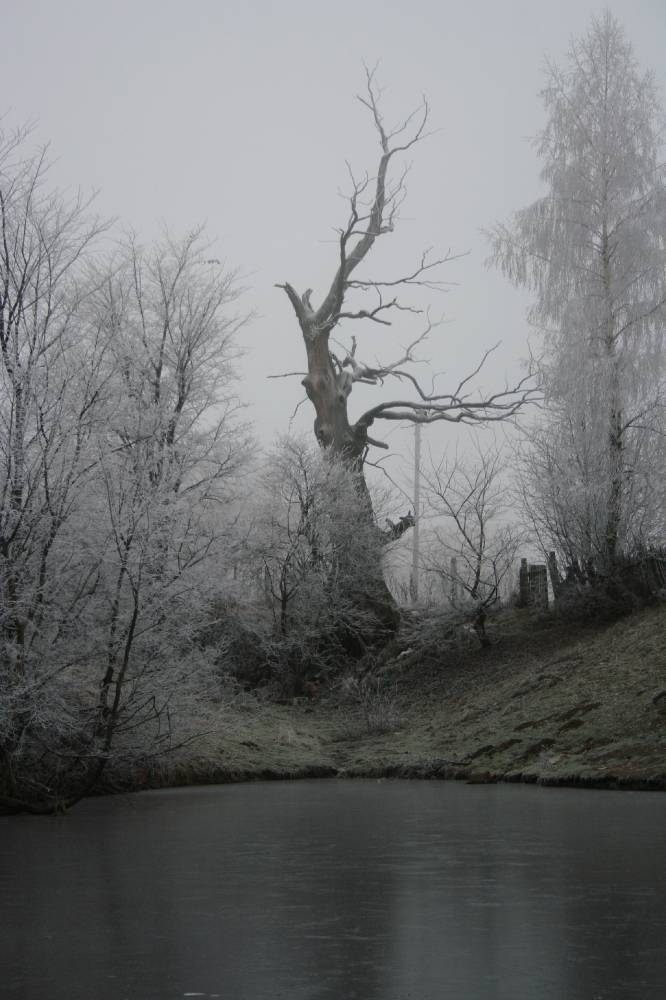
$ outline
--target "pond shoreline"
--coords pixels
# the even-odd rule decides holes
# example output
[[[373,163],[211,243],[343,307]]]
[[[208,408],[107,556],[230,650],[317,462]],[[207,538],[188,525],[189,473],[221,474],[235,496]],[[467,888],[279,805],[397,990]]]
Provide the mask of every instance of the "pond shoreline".
[[[297,770],[282,771],[268,768],[243,772],[220,769],[192,779],[179,780],[173,775],[166,781],[156,779],[145,783],[127,784],[106,789],[99,794],[125,794],[149,790],[164,790],[181,787],[190,788],[263,782],[314,780],[378,780],[449,781],[475,785],[498,784],[523,784],[551,787],[623,791],[666,791],[666,777],[626,777],[610,774],[597,776],[577,774],[557,776],[483,771],[451,767],[432,762],[419,765],[388,765],[356,770],[313,765]]]
[[[99,795],[120,794],[174,788],[197,788],[218,785],[252,784],[263,781],[359,780],[392,781],[453,781],[471,785],[501,785],[513,784],[536,785],[545,788],[575,788],[608,791],[659,792],[666,791],[666,777],[624,777],[612,774],[598,775],[573,774],[560,776],[478,771],[448,767],[434,762],[420,765],[388,765],[359,770],[312,765],[296,771],[278,771],[268,768],[242,772],[236,771],[216,770],[196,778],[180,780],[176,775],[165,781],[155,780],[133,783],[129,781],[125,784],[102,790]]]

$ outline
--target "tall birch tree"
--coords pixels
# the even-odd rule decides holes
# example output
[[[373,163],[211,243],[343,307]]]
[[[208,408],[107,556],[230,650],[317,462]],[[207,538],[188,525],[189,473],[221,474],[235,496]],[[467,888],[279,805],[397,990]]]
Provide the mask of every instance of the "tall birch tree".
[[[575,526],[566,557],[587,562],[606,575],[613,572],[621,555],[636,541],[634,528],[640,519],[643,543],[651,537],[643,513],[653,506],[649,443],[663,430],[664,322],[666,315],[666,189],[659,150],[663,116],[652,75],[640,71],[625,32],[606,10],[580,39],[572,40],[564,67],[548,62],[543,97],[547,123],[535,141],[546,193],[490,232],[492,260],[512,282],[536,294],[528,317],[544,333],[543,372],[548,404],[546,429],[536,436],[536,478],[527,489],[540,507],[540,524],[557,521],[565,536],[568,517]],[[560,509],[564,490],[568,495],[569,515]],[[556,473],[553,481],[542,477],[544,467]]]

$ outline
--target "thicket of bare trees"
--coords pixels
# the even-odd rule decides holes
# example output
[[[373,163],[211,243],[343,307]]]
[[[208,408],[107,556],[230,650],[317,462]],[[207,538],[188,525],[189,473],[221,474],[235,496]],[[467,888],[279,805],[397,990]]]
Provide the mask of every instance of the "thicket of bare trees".
[[[243,434],[236,418],[232,367],[239,319],[232,312],[239,290],[234,276],[212,261],[201,232],[145,250],[130,240],[113,259],[105,259],[100,239],[108,228],[90,216],[89,205],[50,192],[44,154],[29,152],[29,136],[20,132],[0,139],[0,310],[1,386],[0,409],[0,796],[6,807],[48,809],[84,794],[119,756],[129,761],[169,744],[177,730],[172,723],[197,688],[211,684],[193,642],[209,588],[203,566],[220,558],[226,528],[219,509],[243,456]]]

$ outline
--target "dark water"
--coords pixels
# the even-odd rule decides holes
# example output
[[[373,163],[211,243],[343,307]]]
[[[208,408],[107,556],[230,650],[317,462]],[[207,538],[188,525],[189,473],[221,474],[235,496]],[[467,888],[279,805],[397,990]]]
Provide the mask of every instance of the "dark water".
[[[315,781],[245,785],[151,793],[132,797],[84,802],[67,817],[0,819],[0,997],[27,1000],[175,1000],[189,995],[234,1000],[589,1000],[665,1000],[666,989],[666,794],[601,792],[429,782]]]

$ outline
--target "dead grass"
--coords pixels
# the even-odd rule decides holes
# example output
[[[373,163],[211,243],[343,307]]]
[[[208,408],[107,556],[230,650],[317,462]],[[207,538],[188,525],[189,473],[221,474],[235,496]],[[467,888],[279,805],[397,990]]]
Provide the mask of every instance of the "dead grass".
[[[251,698],[221,710],[219,733],[215,734],[212,758],[179,771],[177,761],[153,779],[157,784],[320,774],[434,776],[457,777],[474,781],[497,780],[666,788],[666,609],[662,606],[628,617],[608,627],[571,626],[531,611],[504,611],[489,628],[494,643],[489,650],[443,645],[440,654],[429,637],[428,650],[388,660],[382,665],[382,683],[390,694],[390,713],[384,712],[382,726],[368,726],[368,707],[339,689],[323,691],[311,702],[277,705]]]

